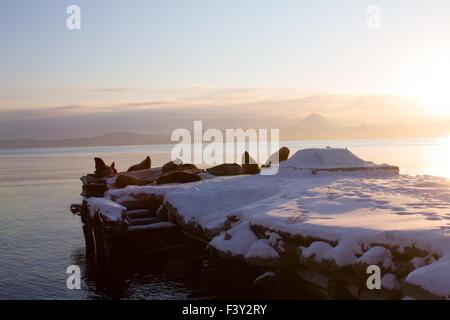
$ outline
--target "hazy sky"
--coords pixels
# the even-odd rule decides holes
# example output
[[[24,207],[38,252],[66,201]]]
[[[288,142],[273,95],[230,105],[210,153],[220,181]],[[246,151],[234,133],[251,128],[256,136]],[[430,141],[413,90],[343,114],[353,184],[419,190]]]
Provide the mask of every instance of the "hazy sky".
[[[90,0],[54,1],[1,0],[0,5],[0,112],[1,122],[24,117],[28,118],[98,112],[125,112],[129,109],[238,106],[236,112],[242,111],[241,106],[261,104],[260,112],[273,112],[281,101],[327,96],[365,97],[377,95],[389,97],[384,108],[389,108],[393,96],[399,96],[399,114],[411,107],[413,116],[450,117],[448,90],[450,70],[450,1],[396,0],[332,0],[324,1],[302,0],[130,0]],[[81,7],[81,30],[66,29],[67,8],[71,3]],[[367,8],[376,4],[381,10],[381,30],[372,30],[367,27]],[[323,109],[299,104],[294,113],[320,112],[326,115],[333,103]]]

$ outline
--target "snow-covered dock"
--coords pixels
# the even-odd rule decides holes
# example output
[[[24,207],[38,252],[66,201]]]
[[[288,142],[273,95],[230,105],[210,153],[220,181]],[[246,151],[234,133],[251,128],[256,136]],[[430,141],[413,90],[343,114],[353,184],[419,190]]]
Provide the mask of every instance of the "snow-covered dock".
[[[258,267],[272,275],[286,272],[301,286],[325,298],[351,297],[361,299],[381,298],[390,299],[410,298],[421,299],[450,299],[450,180],[436,177],[399,175],[397,166],[379,165],[361,160],[346,149],[305,149],[298,152],[281,165],[276,175],[244,175],[212,178],[205,175],[201,181],[182,184],[131,186],[115,190],[113,180],[108,181],[104,197],[87,199],[86,207],[87,217],[99,221],[110,230],[121,232],[152,228],[147,219],[157,219],[157,230],[176,228],[207,244],[214,253],[226,259],[239,260]],[[367,268],[370,264],[379,266],[382,274],[381,290],[367,288]]]

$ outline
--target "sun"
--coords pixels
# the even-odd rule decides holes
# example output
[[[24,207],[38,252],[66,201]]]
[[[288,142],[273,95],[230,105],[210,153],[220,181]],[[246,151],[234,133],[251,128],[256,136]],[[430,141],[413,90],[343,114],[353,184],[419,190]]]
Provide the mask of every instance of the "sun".
[[[448,87],[449,89],[448,83],[450,75],[450,70],[446,71],[446,68],[442,66],[439,70],[436,66],[432,66],[428,71],[423,73],[424,76],[421,85],[417,90],[416,95],[425,106],[429,108],[430,113],[441,114],[448,114],[450,111],[450,97]]]
[[[427,113],[437,116],[450,116],[450,98],[449,85],[448,85],[450,78],[450,59],[444,55],[440,54],[438,55],[432,55],[418,63],[408,73],[409,79],[407,80],[408,86],[408,95],[419,100],[426,110]]]

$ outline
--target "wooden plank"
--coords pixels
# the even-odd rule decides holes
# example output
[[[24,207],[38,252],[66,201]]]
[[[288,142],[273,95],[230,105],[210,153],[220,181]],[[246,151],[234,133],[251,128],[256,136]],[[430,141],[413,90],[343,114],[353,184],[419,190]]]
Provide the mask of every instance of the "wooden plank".
[[[101,222],[100,221],[97,213],[93,222],[93,232],[94,234],[96,251],[97,261],[100,265],[104,264],[106,260],[105,248],[104,237],[102,230]]]
[[[132,219],[147,218],[149,217],[150,213],[148,209],[139,209],[135,210],[129,210],[125,211],[125,215],[130,218]]]
[[[129,232],[147,230],[154,230],[169,229],[173,229],[177,227],[176,225],[170,222],[159,222],[155,223],[146,225],[134,226],[127,227]]]
[[[88,260],[93,260],[95,257],[95,246],[93,232],[92,226],[90,222],[88,220],[83,226],[83,231],[85,240],[86,252],[86,256]]]
[[[133,226],[137,226],[146,225],[158,222],[159,220],[158,218],[154,217],[152,218],[142,218],[130,219],[131,225]]]
[[[302,270],[298,272],[299,277],[303,280],[311,283],[318,287],[322,288],[323,289],[327,289],[331,280],[331,279],[323,275],[316,272],[309,271],[305,270]]]

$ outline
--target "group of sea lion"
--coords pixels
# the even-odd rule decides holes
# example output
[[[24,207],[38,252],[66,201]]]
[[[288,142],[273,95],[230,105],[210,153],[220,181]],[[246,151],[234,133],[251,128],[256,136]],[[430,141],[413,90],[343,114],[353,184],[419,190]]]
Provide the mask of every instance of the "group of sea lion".
[[[118,173],[117,169],[115,167],[115,162],[112,163],[111,166],[107,166],[103,159],[99,158],[94,158],[95,164],[95,174],[94,174],[96,178],[106,177]]]
[[[204,172],[204,170],[200,170],[193,164],[184,164],[181,160],[177,159],[178,160],[171,161],[165,164],[162,168],[162,174],[155,180],[147,180],[138,178],[132,175],[122,173],[117,176],[115,184],[118,188],[123,188],[129,185],[135,185],[140,186],[149,184],[155,182],[156,184],[179,183],[184,183],[202,180],[199,174]],[[114,161],[109,167],[101,158],[95,158],[95,177],[98,178],[108,177],[114,174],[118,174],[118,171],[115,167]],[[148,156],[140,163],[132,166],[126,171],[128,172],[151,169],[152,159]]]
[[[119,172],[118,171],[115,166],[115,162],[112,163],[111,166],[106,165],[106,164],[103,159],[96,157],[95,159],[94,157],[95,165],[95,177],[99,178],[103,177],[107,177],[113,174],[117,174]],[[147,158],[140,163],[132,166],[126,171],[128,172],[149,169],[151,168],[151,159],[148,155]]]
[[[154,183],[158,184],[179,183],[187,183],[201,180],[200,173],[204,173],[205,171],[190,163],[185,164],[180,159],[176,159],[165,164],[162,168],[162,174],[155,180],[149,180],[141,179],[131,175],[121,174],[116,178],[116,187],[123,188],[130,185],[140,186]],[[228,176],[246,174],[258,174],[261,169],[258,163],[245,151],[242,157],[242,165],[236,164],[223,164],[207,169],[206,172],[215,176]],[[95,178],[109,177],[114,174],[119,174],[114,162],[109,166],[100,158],[95,158]],[[273,164],[278,164],[288,159],[290,151],[287,147],[281,147],[278,151],[271,155],[262,167],[265,168],[269,167]],[[152,161],[148,155],[141,163],[131,166],[126,172],[151,169]]]
[[[116,179],[116,183],[115,181],[116,186],[120,188],[124,188],[129,185],[141,186],[146,185],[151,183],[152,181],[142,179],[129,175],[124,174],[120,174]]]
[[[258,174],[261,170],[257,162],[251,157],[247,151],[245,151],[242,158],[242,165],[236,164],[237,163],[229,164],[223,164],[207,169],[206,168],[206,172],[212,175],[219,176],[228,176],[246,174]],[[262,167],[263,168],[269,168],[274,164],[278,164],[288,159],[290,151],[287,147],[281,147],[277,152],[273,153]]]
[[[184,164],[180,159],[176,159],[165,164],[162,168],[163,175],[158,178],[156,182],[157,184],[178,183],[185,183],[197,181],[201,180],[199,174],[205,172],[193,164]]]
[[[150,157],[148,156],[140,163],[132,166],[126,171],[128,172],[141,170],[150,169],[151,167],[152,162]]]

